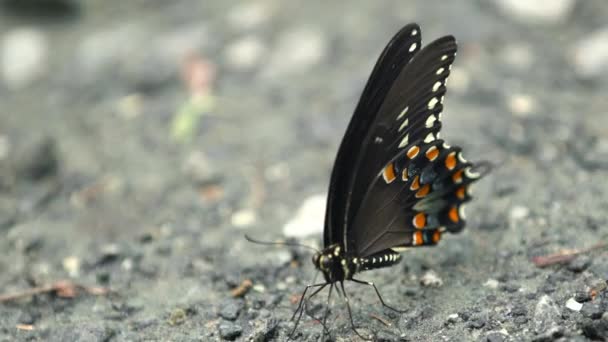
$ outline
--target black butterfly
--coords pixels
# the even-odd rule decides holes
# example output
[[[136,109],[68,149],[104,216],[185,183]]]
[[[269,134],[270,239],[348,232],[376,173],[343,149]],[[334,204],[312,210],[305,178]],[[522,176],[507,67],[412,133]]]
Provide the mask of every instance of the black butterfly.
[[[292,320],[298,316],[290,337],[295,331],[304,311],[304,303],[329,285],[328,304],[334,287],[344,296],[352,328],[361,338],[366,339],[356,330],[344,285],[344,279],[373,287],[383,306],[401,312],[385,303],[374,283],[353,278],[359,272],[393,265],[401,261],[400,248],[430,246],[438,243],[444,232],[458,233],[465,227],[464,203],[470,200],[469,186],[490,170],[490,164],[485,161],[474,166],[463,158],[459,147],[449,147],[439,136],[446,84],[456,53],[456,42],[453,36],[443,36],[421,49],[420,26],[410,23],[400,30],[388,44],[378,59],[340,145],[331,177],[325,220],[324,248],[313,255],[312,261],[325,278],[325,282],[306,286]],[[329,304],[322,321],[325,334]],[[306,294],[311,287],[316,289],[306,300]]]
[[[489,170],[489,164],[483,163],[476,168],[462,157],[461,148],[448,146],[439,136],[446,83],[458,47],[453,36],[441,37],[422,48],[420,26],[411,23],[398,32],[383,51],[373,70],[350,122],[337,154],[330,182],[324,229],[324,249],[313,255],[313,264],[324,274],[325,282],[307,286],[292,319],[299,313],[292,335],[304,311],[303,303],[309,289],[316,288],[309,298],[329,285],[328,303],[334,286],[344,294],[353,330],[361,337],[355,327],[343,281],[349,280],[373,287],[382,304],[392,310],[400,311],[386,305],[374,283],[359,280],[353,277],[362,271],[390,266],[400,262],[399,248],[436,245],[444,232],[460,232],[465,226],[464,203],[472,199],[467,188]],[[327,310],[323,319],[324,330],[327,317]]]

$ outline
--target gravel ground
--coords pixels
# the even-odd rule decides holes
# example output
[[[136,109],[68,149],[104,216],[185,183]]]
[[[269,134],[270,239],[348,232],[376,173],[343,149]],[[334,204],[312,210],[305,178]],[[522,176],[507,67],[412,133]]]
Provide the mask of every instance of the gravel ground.
[[[608,104],[608,5],[602,0],[535,2],[519,0],[466,1],[369,1],[288,3],[274,0],[253,2],[197,1],[138,1],[0,0],[0,295],[25,294],[18,298],[0,298],[0,341],[29,340],[60,341],[186,341],[195,340],[284,341],[293,325],[290,318],[303,287],[315,277],[308,250],[260,246],[245,242],[244,234],[272,240],[295,234],[300,242],[319,246],[324,194],[337,147],[371,67],[389,38],[404,24],[415,21],[422,26],[424,43],[445,34],[455,34],[460,44],[447,95],[443,135],[452,145],[462,145],[469,160],[491,160],[499,166],[476,187],[476,199],[468,207],[468,227],[462,234],[446,237],[438,247],[408,251],[398,267],[365,273],[362,278],[376,282],[387,302],[408,311],[401,315],[382,309],[371,289],[347,284],[359,330],[379,341],[599,341],[608,340],[608,253],[601,248],[561,263],[539,269],[531,260],[537,256],[592,247],[607,240]],[[328,327],[335,341],[357,341],[341,299],[333,298]],[[314,319],[305,315],[294,337],[296,341],[318,341],[324,328]],[[324,295],[311,302],[309,315],[323,314]]]

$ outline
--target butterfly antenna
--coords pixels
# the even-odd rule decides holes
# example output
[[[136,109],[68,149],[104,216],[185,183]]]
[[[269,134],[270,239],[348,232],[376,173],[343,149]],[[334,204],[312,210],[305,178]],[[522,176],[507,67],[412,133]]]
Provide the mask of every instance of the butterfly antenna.
[[[245,234],[245,239],[250,242],[263,245],[273,245],[284,246],[303,247],[312,250],[316,252],[320,252],[319,250],[311,246],[306,245],[294,242],[276,241],[263,241],[251,238],[251,237]]]

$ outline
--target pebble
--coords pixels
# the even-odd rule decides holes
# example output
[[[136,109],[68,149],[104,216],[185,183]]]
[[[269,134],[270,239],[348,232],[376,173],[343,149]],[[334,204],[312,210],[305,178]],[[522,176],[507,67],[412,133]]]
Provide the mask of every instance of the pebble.
[[[230,44],[226,47],[225,54],[225,60],[229,66],[239,70],[249,70],[254,68],[260,63],[267,52],[267,48],[262,42],[260,38],[256,36],[245,36]]]
[[[242,209],[232,214],[231,219],[231,224],[235,227],[241,228],[249,226],[255,223],[257,219],[257,213],[252,209]]]
[[[540,0],[536,1],[520,0],[495,0],[496,4],[503,13],[515,20],[534,24],[543,23],[550,24],[562,22],[570,15],[575,4],[575,0]]]
[[[509,109],[515,116],[522,117],[526,117],[533,113],[537,108],[538,106],[535,99],[531,96],[527,94],[514,94],[508,98],[508,105]]]
[[[526,207],[517,205],[513,207],[512,207],[509,214],[510,218],[515,221],[521,220],[527,218],[529,214],[529,209]]]
[[[190,153],[182,165],[182,171],[194,184],[207,184],[215,182],[220,175],[217,171],[212,162],[210,162],[206,154],[200,151],[195,151]]]
[[[2,39],[2,43],[0,47],[0,76],[3,82],[9,89],[16,90],[22,89],[27,86],[31,85],[43,75],[47,68],[48,54],[48,44],[47,39],[42,31],[32,28],[17,28],[6,33]]]
[[[242,329],[240,326],[230,322],[229,322],[224,321],[219,324],[219,331],[220,335],[224,340],[228,340],[230,341],[234,340],[242,334]]]
[[[429,287],[439,287],[443,285],[443,280],[433,271],[428,271],[422,275],[420,279],[420,281],[421,285]]]
[[[509,336],[507,332],[505,331],[490,331],[486,336],[486,337],[485,341],[490,342],[500,342],[507,341],[508,336]]]
[[[327,39],[322,32],[311,28],[293,28],[282,33],[280,36],[262,73],[262,77],[269,79],[281,79],[288,75],[305,73],[324,59],[328,52],[328,44]]]
[[[573,298],[570,298],[566,303],[566,307],[571,310],[574,311],[578,312],[579,311],[583,308],[583,304],[578,302]]]
[[[63,259],[62,263],[64,270],[68,273],[70,277],[74,278],[78,276],[79,275],[81,262],[79,258],[75,256],[70,256]]]
[[[244,304],[242,300],[233,299],[229,299],[222,302],[220,311],[218,313],[219,316],[229,321],[233,321],[237,319],[244,306]]]
[[[27,143],[15,153],[18,157],[15,163],[19,175],[30,180],[39,180],[48,176],[52,176],[58,171],[59,165],[56,144],[54,139],[50,137],[37,137]]]
[[[323,232],[327,195],[325,194],[319,194],[306,198],[294,217],[283,226],[283,234],[288,237],[305,237],[314,234],[319,234]]]
[[[578,273],[582,272],[590,266],[592,261],[589,257],[584,255],[580,255],[573,260],[567,265],[567,269],[573,272]]]
[[[459,321],[460,319],[460,315],[459,317],[458,313],[453,313],[455,314],[450,314],[447,319],[447,322],[450,323],[455,323]]]
[[[274,13],[273,9],[268,2],[246,2],[236,6],[229,11],[227,19],[228,23],[239,30],[248,31],[254,30],[268,21]]]
[[[499,281],[495,279],[490,278],[482,285],[485,287],[487,287],[493,289],[497,289],[499,285]]]
[[[608,73],[608,27],[606,27],[580,38],[580,40],[575,46],[572,60],[574,67],[574,69],[578,76],[584,79],[601,79],[606,77]]]
[[[559,326],[559,322],[561,319],[561,313],[559,308],[551,297],[547,295],[543,295],[536,304],[534,314],[534,322],[535,332],[540,333],[547,332],[554,328]]]

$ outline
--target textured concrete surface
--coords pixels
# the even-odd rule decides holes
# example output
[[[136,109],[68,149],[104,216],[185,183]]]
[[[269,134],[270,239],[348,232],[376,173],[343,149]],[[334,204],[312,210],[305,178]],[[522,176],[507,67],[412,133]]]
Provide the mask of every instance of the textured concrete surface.
[[[371,289],[347,284],[358,329],[380,341],[599,341],[608,339],[608,254],[601,248],[562,264],[539,269],[531,258],[570,249],[585,249],[607,240],[608,102],[607,6],[604,1],[564,1],[547,13],[514,0],[468,1],[307,2],[303,5],[267,0],[257,2],[161,1],[24,1],[31,7],[5,0],[0,2],[0,296],[68,280],[95,293],[50,291],[0,304],[0,341],[26,340],[73,341],[203,340],[284,341],[293,325],[289,320],[302,290],[314,277],[309,250],[252,245],[243,238],[244,233],[264,239],[281,239],[284,225],[295,218],[305,199],[325,193],[335,152],[362,88],[380,51],[400,26],[415,21],[421,25],[424,43],[447,33],[457,36],[460,46],[446,94],[443,136],[450,144],[462,146],[468,159],[495,161],[498,168],[475,187],[475,199],[468,207],[468,227],[463,233],[447,237],[435,248],[409,251],[400,265],[360,276],[377,284],[387,302],[408,311],[399,315],[383,309]],[[213,102],[207,103],[199,125],[182,141],[171,138],[173,118],[205,82],[195,70],[208,70],[207,63],[214,64]],[[356,341],[342,300],[333,297],[328,328],[334,341]],[[323,327],[306,314],[293,338],[304,342],[321,338]],[[309,316],[321,316],[324,310],[324,294],[309,304]],[[311,234],[299,241],[319,246],[321,235]]]

